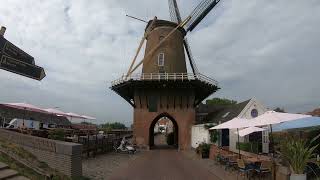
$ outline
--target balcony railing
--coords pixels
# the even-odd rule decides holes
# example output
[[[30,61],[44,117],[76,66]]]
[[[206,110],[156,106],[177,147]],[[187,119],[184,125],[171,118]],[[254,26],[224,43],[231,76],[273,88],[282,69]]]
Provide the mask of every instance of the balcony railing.
[[[132,74],[128,76],[126,75],[121,76],[120,78],[116,80],[111,82],[112,86],[114,86],[120,84],[124,82],[133,80],[134,81],[182,81],[199,80],[208,84],[218,86],[218,82],[215,80],[211,78],[201,74],[183,73],[143,73],[141,74]]]

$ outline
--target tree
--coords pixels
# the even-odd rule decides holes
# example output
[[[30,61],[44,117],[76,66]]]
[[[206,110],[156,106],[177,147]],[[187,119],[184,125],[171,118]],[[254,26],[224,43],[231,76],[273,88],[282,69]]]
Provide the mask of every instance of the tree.
[[[276,112],[280,112],[284,113],[287,112],[283,109],[285,108],[282,108],[278,107],[273,110]]]
[[[126,129],[126,126],[123,124],[119,122],[115,122],[113,123],[108,123],[102,124],[102,128],[105,129],[109,130],[118,129]]]
[[[93,123],[89,122],[82,122],[79,124],[90,125],[95,125]]]
[[[224,98],[214,98],[206,100],[206,104],[208,104],[213,105],[211,104],[218,105],[230,105],[237,104],[237,101]]]

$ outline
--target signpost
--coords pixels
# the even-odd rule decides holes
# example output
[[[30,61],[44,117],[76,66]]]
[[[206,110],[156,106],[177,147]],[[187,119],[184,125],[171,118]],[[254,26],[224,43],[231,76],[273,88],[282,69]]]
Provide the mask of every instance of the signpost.
[[[22,50],[14,45],[3,37],[5,30],[3,31],[3,27],[1,27],[0,42],[0,69],[2,69],[27,77],[41,81],[46,75],[45,72],[43,68],[35,65],[35,62],[33,57],[26,53]]]
[[[17,59],[12,58],[8,56],[2,54],[0,64],[0,68],[14,73],[34,79],[38,80],[42,80],[46,75],[43,68],[35,65],[26,63]]]

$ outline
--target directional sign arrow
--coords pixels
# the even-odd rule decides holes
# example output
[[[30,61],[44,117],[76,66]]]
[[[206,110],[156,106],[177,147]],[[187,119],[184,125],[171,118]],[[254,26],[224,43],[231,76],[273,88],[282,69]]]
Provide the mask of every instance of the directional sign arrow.
[[[41,81],[46,75],[44,69],[41,67],[31,64],[25,62],[8,56],[0,53],[0,58],[1,56],[0,63],[0,69],[2,69],[24,76],[34,79]]]
[[[19,59],[19,60],[29,64],[31,64],[35,65],[35,63],[34,58],[16,46],[7,40],[2,36],[0,34],[0,53],[1,53],[15,59]]]

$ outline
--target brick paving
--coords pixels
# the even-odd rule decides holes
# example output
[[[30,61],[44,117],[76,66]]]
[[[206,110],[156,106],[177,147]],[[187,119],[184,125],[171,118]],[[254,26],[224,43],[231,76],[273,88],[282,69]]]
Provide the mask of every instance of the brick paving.
[[[220,178],[190,158],[189,158],[182,153],[175,150],[152,150],[143,152],[143,154],[133,161],[131,161],[126,165],[116,169],[109,178],[111,180],[149,180],[151,179],[156,180],[210,180],[219,180]]]
[[[83,173],[84,176],[94,180],[103,180],[107,179],[111,176],[115,169],[125,166],[130,162],[138,158],[142,155],[143,155],[143,152],[137,152],[137,153],[133,155],[117,153],[110,153],[102,155],[99,155],[94,158],[83,159],[82,161],[82,165]]]
[[[237,180],[237,171],[232,171],[230,170],[226,171],[222,165],[218,165],[213,159],[202,159],[193,151],[179,151],[172,149],[160,149],[162,150],[141,151],[134,155],[112,153],[98,156],[97,157],[83,160],[83,170],[84,176],[89,177],[92,179],[107,180],[161,180],[210,180]],[[271,179],[268,176],[261,179]],[[239,180],[246,179],[243,177],[239,177]]]

